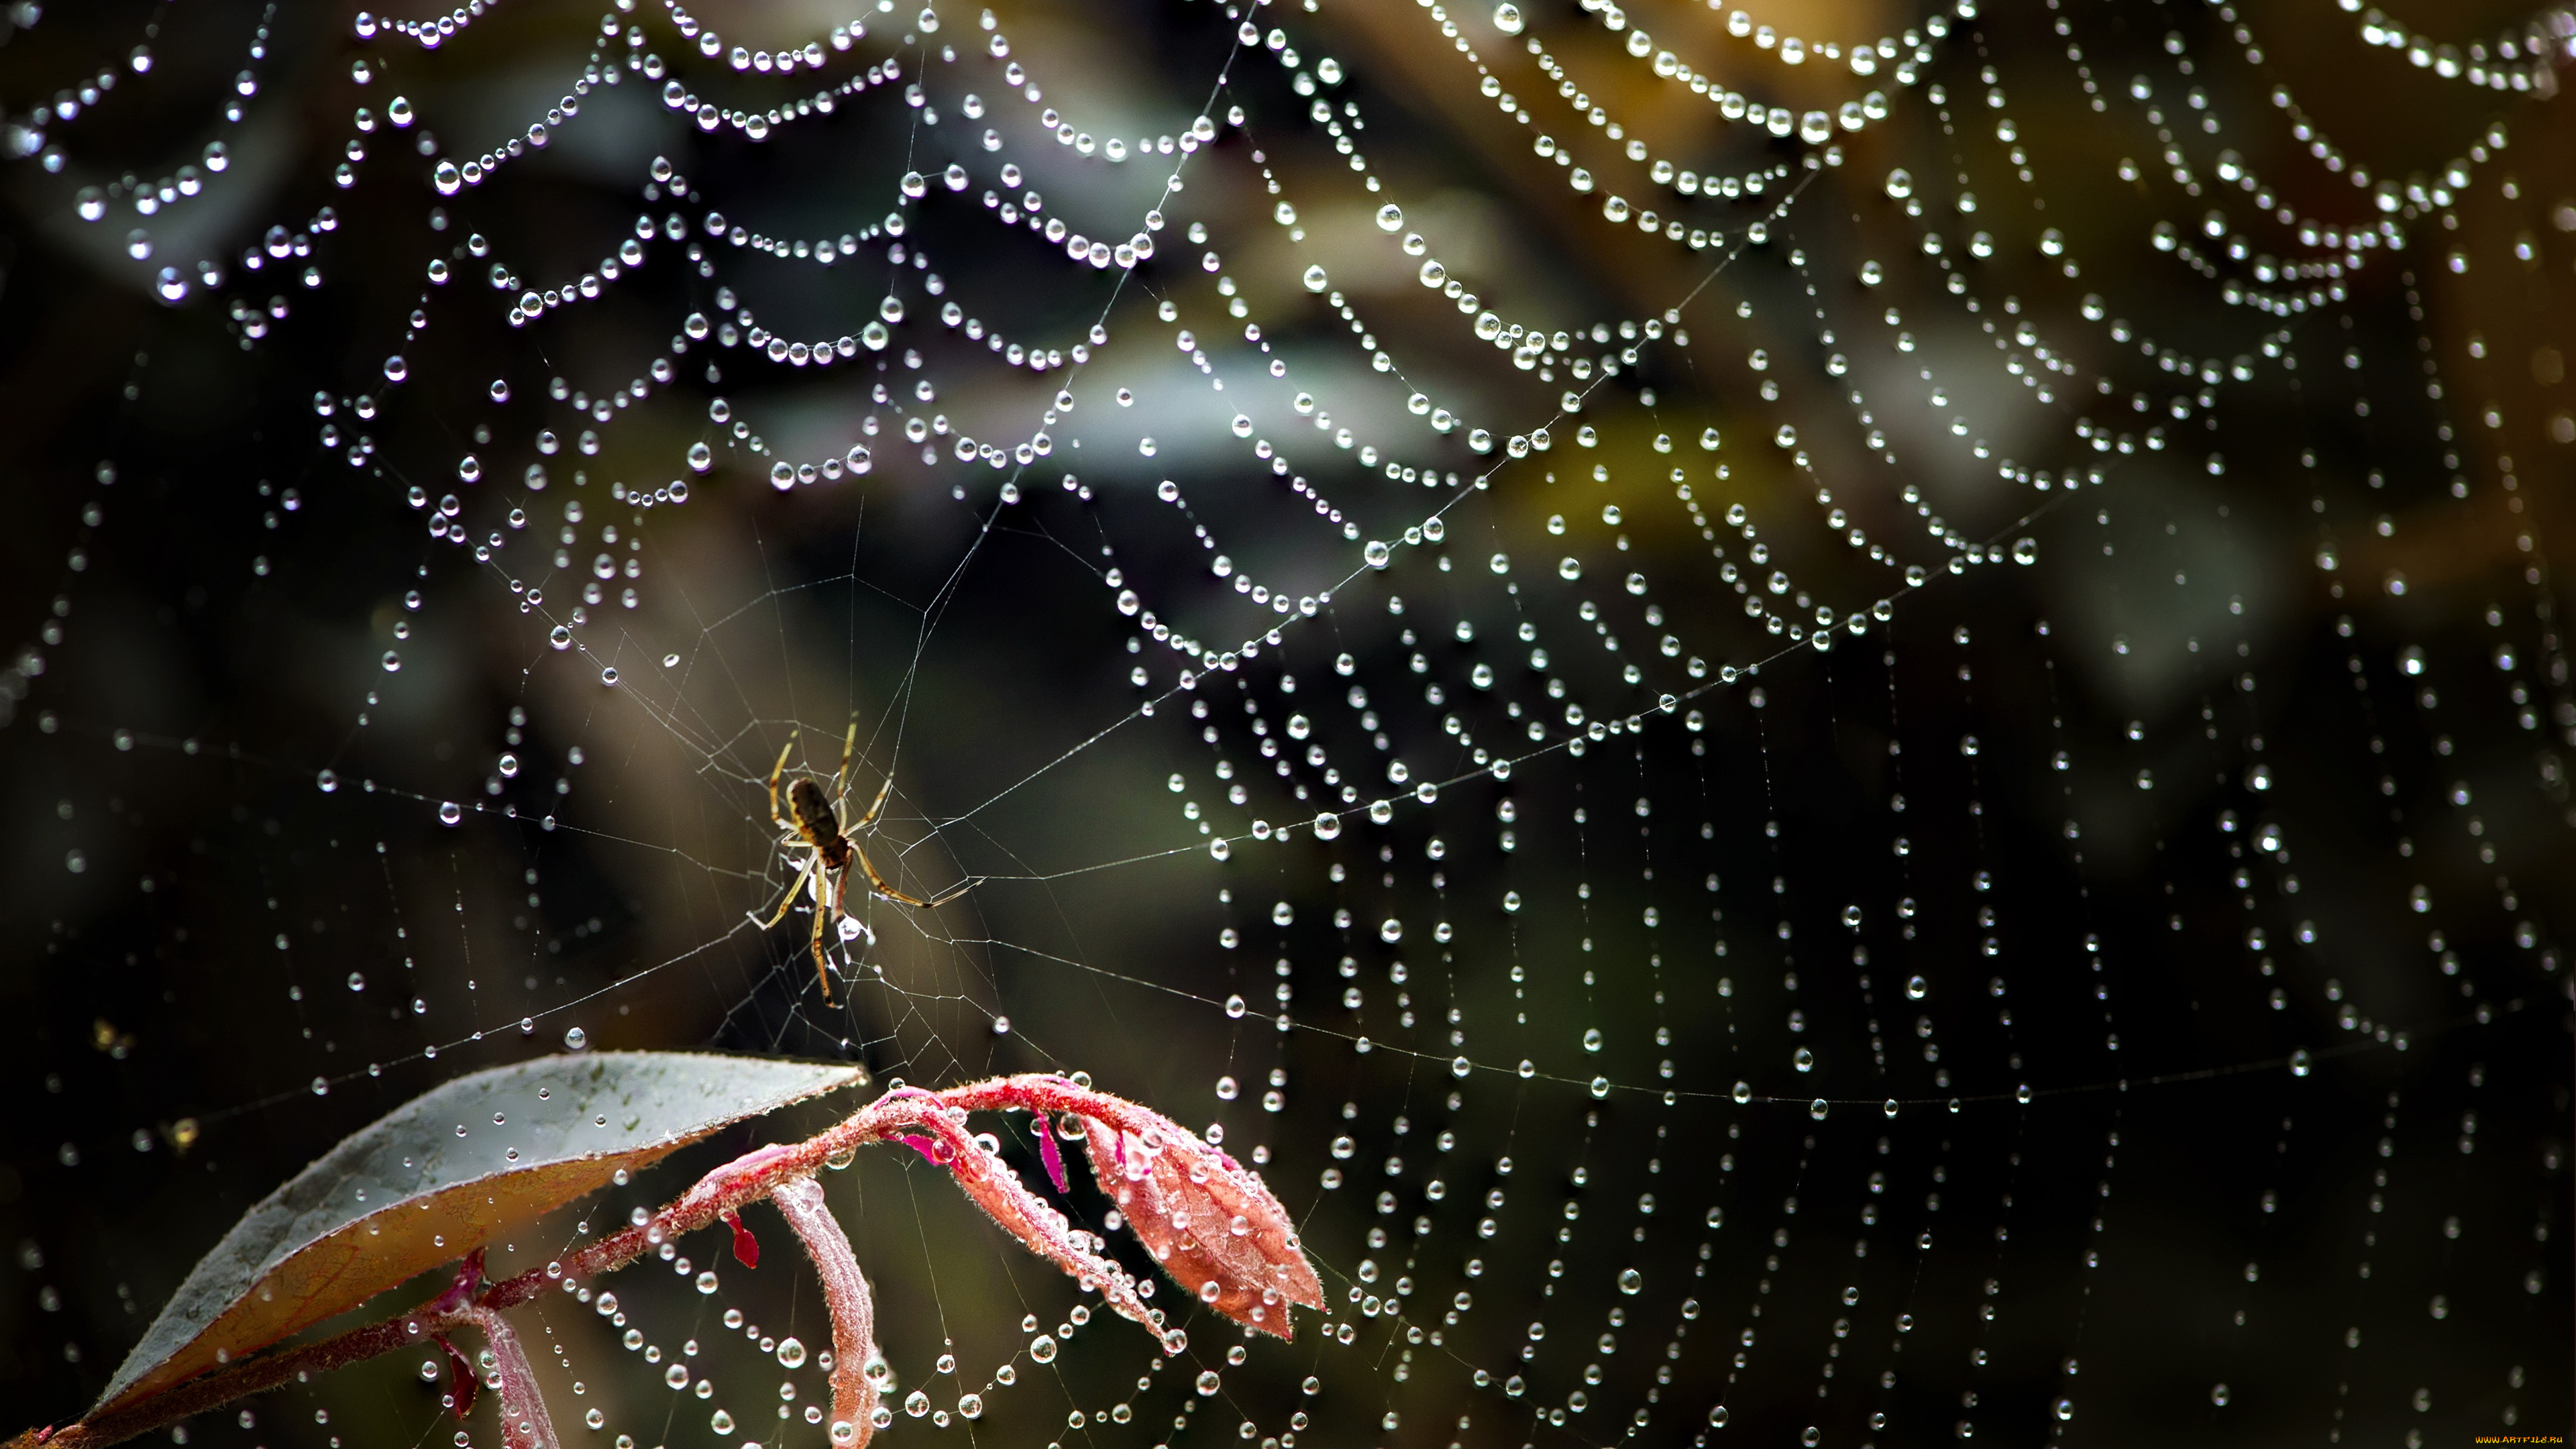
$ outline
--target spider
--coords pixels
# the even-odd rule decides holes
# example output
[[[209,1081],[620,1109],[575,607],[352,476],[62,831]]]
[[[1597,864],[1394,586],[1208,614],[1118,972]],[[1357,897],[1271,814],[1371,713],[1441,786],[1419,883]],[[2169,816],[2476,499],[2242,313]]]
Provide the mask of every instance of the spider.
[[[767,779],[770,818],[786,832],[777,843],[783,847],[802,846],[810,851],[773,915],[760,926],[765,931],[781,922],[801,891],[809,891],[815,902],[811,947],[825,1004],[831,1001],[824,932],[831,916],[847,914],[844,904],[847,873],[854,863],[865,875],[875,895],[914,908],[934,908],[953,899],[977,883],[973,877],[928,900],[909,895],[885,881],[853,837],[873,827],[891,791],[890,776],[865,814],[844,831],[838,822],[848,803],[846,788],[856,729],[855,720],[845,735],[841,764],[832,781],[832,798],[812,778],[798,778],[787,786],[787,807],[792,819],[780,814],[779,781],[797,738],[792,733]]]

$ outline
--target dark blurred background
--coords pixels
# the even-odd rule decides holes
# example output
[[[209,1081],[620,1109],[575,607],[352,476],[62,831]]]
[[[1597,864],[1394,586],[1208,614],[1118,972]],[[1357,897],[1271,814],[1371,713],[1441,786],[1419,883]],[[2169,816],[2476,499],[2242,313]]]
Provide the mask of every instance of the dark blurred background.
[[[10,1112],[0,1140],[0,1401],[11,1428],[76,1418],[192,1263],[244,1209],[348,1131],[453,1074],[564,1046],[697,1047],[863,1061],[879,1084],[1078,1068],[1261,1161],[1321,1265],[1333,1312],[1234,1365],[1213,1321],[1173,1363],[996,1234],[925,1165],[880,1153],[829,1183],[876,1287],[895,1395],[986,1414],[889,1430],[1121,1445],[1232,1438],[1346,1444],[2452,1443],[2571,1419],[2568,607],[2576,140],[2555,86],[2565,11],[2074,0],[1935,13],[1855,0],[1757,10],[1521,4],[1516,37],[1484,6],[1097,1],[911,13],[778,0],[691,12],[732,46],[811,57],[792,80],[700,54],[672,9],[478,3],[437,48],[364,28],[349,7],[61,0],[0,9],[0,942]],[[777,757],[827,776],[855,719],[857,804],[893,783],[871,860],[917,895],[983,880],[933,913],[877,901],[827,1006],[795,916],[754,930],[789,878],[762,789]],[[812,1288],[775,1265],[706,1297],[642,1269],[611,1285],[654,1347],[695,1363],[754,1439],[776,1403],[759,1339],[824,1333]],[[401,1356],[185,1425],[186,1441],[279,1448],[446,1438],[435,1386]],[[722,1436],[575,1304],[526,1309],[564,1365],[555,1419],[573,1439],[709,1446]],[[1385,202],[1499,321],[1569,337],[1540,370],[1479,336],[1373,216]],[[1035,192],[1078,233],[1127,238],[1163,195],[1153,259],[1095,269],[976,202]],[[1718,90],[1829,119],[1820,139],[1735,123],[1628,43],[1638,32]],[[666,81],[732,110],[774,107],[877,75],[758,142],[665,105]],[[567,1217],[620,1216],[785,1124],[747,1127]],[[901,297],[887,349],[798,367],[733,334],[857,335]],[[1052,453],[999,469],[895,436],[931,415],[1007,451],[1044,427]],[[706,212],[766,238],[859,243],[830,265],[709,235]],[[1430,485],[1307,434],[1298,391]],[[1140,630],[1122,590],[1177,635],[1258,653],[1212,670]],[[1111,162],[1092,137],[1176,139],[1209,116],[1208,151]],[[1653,165],[1770,180],[1760,196],[1681,196]],[[954,301],[987,333],[1069,357],[1037,373],[938,317]],[[872,469],[774,490],[770,463],[838,460],[864,443]],[[1331,595],[1310,618],[1243,599],[1210,552],[1286,597]],[[1231,427],[1238,409],[1324,502],[1296,495]],[[1680,238],[1605,219],[1607,192],[1682,220]],[[437,176],[518,139],[524,152],[458,189]],[[1036,1365],[1022,1319],[1081,1329]],[[573,1231],[553,1223],[499,1255],[524,1267]],[[1817,53],[1889,37],[1873,76]],[[582,297],[644,220],[644,260]],[[1466,421],[1441,435],[1404,409],[1413,391]],[[1546,452],[1470,448],[1553,422]],[[572,292],[521,326],[515,296]]]

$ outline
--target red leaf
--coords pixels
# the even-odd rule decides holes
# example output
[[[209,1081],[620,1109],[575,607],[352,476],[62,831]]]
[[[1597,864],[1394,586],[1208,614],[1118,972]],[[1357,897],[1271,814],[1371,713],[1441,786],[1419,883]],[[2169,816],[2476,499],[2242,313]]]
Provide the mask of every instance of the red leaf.
[[[1321,1309],[1321,1284],[1306,1261],[1290,1218],[1258,1178],[1187,1131],[1141,1107],[1121,1103],[1129,1120],[1114,1125],[1097,1117],[1085,1119],[1095,1178],[1119,1205],[1129,1227],[1176,1283],[1219,1313],[1250,1329],[1291,1338],[1290,1303]]]
[[[439,1335],[436,1340],[450,1358],[451,1406],[457,1419],[462,1422],[471,1411],[479,1390],[479,1381],[469,1360],[445,1335]]]
[[[1120,1205],[1130,1227],[1177,1283],[1217,1311],[1243,1326],[1284,1338],[1291,1337],[1290,1304],[1322,1309],[1323,1291],[1285,1208],[1255,1174],[1171,1120],[1133,1102],[1049,1074],[1002,1078],[942,1092],[939,1098],[956,1109],[1019,1109],[1072,1115],[1084,1121],[1096,1180]],[[1052,1245],[1014,1225],[969,1182],[961,1164],[960,1183],[1034,1248],[1056,1257]],[[964,1129],[935,1111],[925,1116],[963,1157]],[[1001,1168],[1000,1175],[1027,1197],[1017,1178]],[[1053,1212],[1031,1197],[1033,1208]]]
[[[733,1230],[733,1254],[743,1266],[750,1269],[757,1269],[760,1254],[757,1240],[738,1214],[728,1211],[723,1217]]]

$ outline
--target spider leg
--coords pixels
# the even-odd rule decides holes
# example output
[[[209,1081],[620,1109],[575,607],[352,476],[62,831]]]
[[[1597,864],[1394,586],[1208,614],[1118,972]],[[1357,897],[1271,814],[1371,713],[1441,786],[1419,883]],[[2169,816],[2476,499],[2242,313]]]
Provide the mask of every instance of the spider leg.
[[[935,908],[957,898],[981,882],[982,877],[970,877],[938,895],[928,899],[918,898],[895,888],[882,877],[856,842],[852,842],[853,853],[857,863],[867,876],[875,893],[887,899],[916,908]]]
[[[969,877],[954,885],[946,891],[932,897],[926,904],[930,907],[935,908],[953,901],[983,882],[984,877]]]
[[[879,816],[891,792],[892,780],[889,774],[878,795],[863,816],[849,827],[849,831],[852,835],[870,826]]]
[[[853,717],[845,734],[844,746],[838,770],[835,776],[833,793],[836,799],[845,796],[848,772],[855,742],[856,721]]]
[[[894,887],[883,878],[861,848],[852,842],[853,854],[857,863],[866,875],[874,892],[881,897],[914,907],[927,907],[932,903],[910,895]]]
[[[789,753],[793,748],[796,736],[792,731],[789,741],[784,745],[767,779],[769,812],[774,824],[794,829],[780,813],[778,794],[778,783]]]
[[[817,969],[818,981],[824,1005],[832,1004],[825,944],[825,924],[832,913],[823,906],[819,885],[816,891],[817,901],[810,940],[810,949]]]
[[[807,885],[808,878],[814,867],[814,862],[810,860],[802,865],[778,905],[774,914],[759,926],[764,931],[773,928],[782,921],[801,889]]]

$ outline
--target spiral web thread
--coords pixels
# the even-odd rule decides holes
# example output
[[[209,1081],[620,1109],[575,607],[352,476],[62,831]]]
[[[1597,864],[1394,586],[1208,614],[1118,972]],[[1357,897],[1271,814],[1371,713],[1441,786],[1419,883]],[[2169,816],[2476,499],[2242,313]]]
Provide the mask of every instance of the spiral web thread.
[[[943,1084],[1006,1066],[1080,1069],[1232,1141],[1301,1216],[1334,1308],[1282,1348],[1197,1325],[1184,1359],[1089,1315],[1049,1275],[980,1263],[972,1292],[938,1281],[986,1245],[883,1164],[833,1189],[879,1287],[893,1429],[1080,1441],[1896,1443],[1977,1433],[2069,1443],[2126,1426],[2262,1442],[2494,1432],[2566,1409],[2565,1111],[2564,1073],[2564,922],[2573,696],[2533,477],[2563,477],[2576,422],[2487,361],[2557,383],[2548,316],[2500,316],[2476,279],[2563,266],[2576,215],[2517,136],[2547,130],[2575,22],[2553,9],[2457,42],[2327,7],[1957,6],[1804,38],[1798,16],[1740,7],[1165,6],[1135,56],[1099,15],[864,7],[827,18],[618,5],[567,48],[577,9],[520,2],[301,37],[334,67],[322,82],[270,74],[289,16],[257,16],[213,135],[163,177],[111,179],[83,133],[163,78],[157,17],[4,138],[74,249],[258,357],[344,286],[369,295],[284,451],[254,580],[333,547],[293,515],[327,495],[344,530],[411,529],[399,572],[332,584],[380,637],[333,684],[340,754],[48,702],[47,676],[81,653],[81,553],[0,709],[93,769],[247,770],[319,787],[270,844],[243,837],[279,946],[234,982],[304,1034],[237,1105],[188,1118],[188,1135],[437,1074],[442,1054],[621,1033],[637,1010],[730,1045],[864,1058],[880,1076]],[[588,1286],[522,1332],[564,1371],[558,1425],[632,1443],[816,1442],[823,1330],[811,1290],[710,1267],[711,1240],[662,1287]],[[870,859],[906,891],[978,883],[937,912],[862,899],[824,938],[847,993],[817,994],[800,910],[759,931],[796,865],[761,808],[771,759],[825,781],[856,718],[845,825],[892,781]],[[515,660],[482,780],[368,739],[491,637]],[[2435,96],[2414,157],[2340,144],[2302,98],[2325,54]],[[288,939],[321,882],[365,882],[362,966],[341,982]],[[290,87],[325,96],[346,131],[282,183],[262,102]],[[448,1434],[420,1393],[391,1382],[299,1389],[314,1407]],[[82,497],[101,541],[139,480],[109,441]],[[1062,709],[974,670],[982,650],[1081,680]],[[568,175],[624,198],[549,230],[526,211]],[[129,852],[76,832],[62,863],[92,881]],[[562,861],[614,919],[543,906]],[[511,101],[463,87],[528,46]]]

